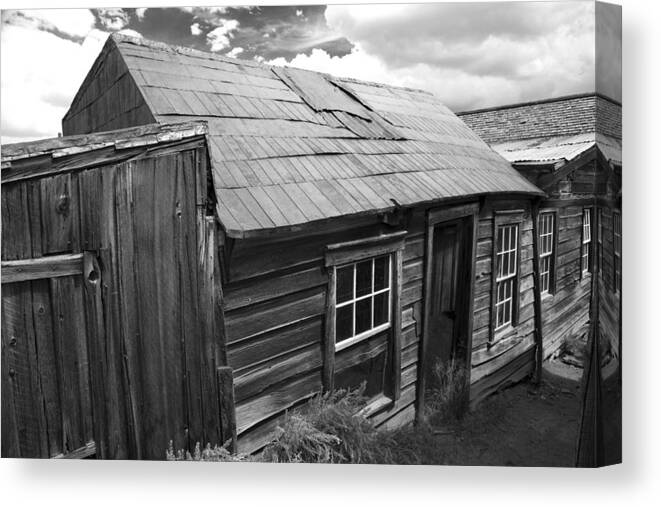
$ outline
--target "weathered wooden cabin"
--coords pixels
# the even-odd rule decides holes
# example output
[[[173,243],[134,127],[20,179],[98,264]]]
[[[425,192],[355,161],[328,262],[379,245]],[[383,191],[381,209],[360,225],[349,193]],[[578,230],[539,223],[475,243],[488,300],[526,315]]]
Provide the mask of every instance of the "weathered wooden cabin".
[[[197,441],[219,443],[238,433],[238,451],[253,452],[268,442],[283,413],[320,391],[365,384],[370,401],[365,410],[377,425],[399,425],[422,413],[434,363],[453,360],[468,367],[473,401],[532,373],[539,344],[534,278],[533,202],[544,195],[430,93],[284,68],[112,35],[90,71],[63,121],[64,138],[3,148],[2,185],[3,208],[2,455],[21,456],[69,455],[80,448],[104,458],[161,458],[170,438],[177,447],[190,447]]]
[[[538,233],[542,329],[545,357],[555,354],[565,341],[586,335],[590,320],[590,300],[593,295],[592,280],[594,276],[599,292],[599,325],[603,339],[602,351],[619,359],[621,348],[621,319],[622,233],[621,222],[622,148],[621,104],[603,95],[592,93],[460,113],[460,118],[464,121],[522,174],[548,194],[539,204],[537,225]]]

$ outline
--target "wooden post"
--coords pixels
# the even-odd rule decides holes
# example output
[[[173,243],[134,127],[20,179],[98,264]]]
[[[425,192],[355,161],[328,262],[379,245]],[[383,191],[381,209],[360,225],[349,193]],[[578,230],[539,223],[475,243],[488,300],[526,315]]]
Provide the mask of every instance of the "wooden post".
[[[538,223],[540,202],[537,198],[532,205],[533,257],[534,305],[534,315],[535,333],[536,353],[534,382],[539,385],[542,379],[543,351],[543,332],[542,315],[539,255],[539,238]]]
[[[322,383],[324,391],[328,392],[334,390],[335,350],[335,331],[336,310],[335,306],[336,290],[336,267],[331,265],[328,269],[329,280],[326,299],[325,318],[324,353],[323,360]]]
[[[392,366],[394,381],[392,387],[392,396],[394,400],[399,400],[401,392],[401,329],[402,325],[401,318],[401,300],[403,280],[403,248],[396,250],[395,257],[395,270],[393,300],[393,328],[392,359],[393,357]]]
[[[218,394],[219,398],[219,408],[220,414],[222,443],[230,442],[229,450],[235,454],[237,451],[237,435],[236,416],[234,396],[233,369],[230,367],[223,366],[217,369]]]

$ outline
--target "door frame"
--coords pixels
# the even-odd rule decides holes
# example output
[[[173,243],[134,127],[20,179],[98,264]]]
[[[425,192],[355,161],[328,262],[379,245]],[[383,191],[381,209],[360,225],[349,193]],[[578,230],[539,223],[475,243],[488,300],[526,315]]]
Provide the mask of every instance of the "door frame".
[[[427,211],[425,239],[423,292],[423,308],[421,341],[418,362],[418,381],[416,397],[416,421],[420,422],[425,405],[424,394],[426,386],[426,379],[424,373],[424,367],[426,359],[429,340],[429,321],[431,293],[433,285],[432,276],[432,262],[434,239],[434,228],[440,224],[461,219],[468,219],[472,226],[471,250],[469,268],[469,277],[471,281],[467,296],[467,320],[466,325],[467,333],[466,356],[466,363],[469,375],[468,381],[470,382],[470,372],[473,326],[474,292],[474,286],[479,207],[478,201],[466,204],[439,208],[433,208]]]

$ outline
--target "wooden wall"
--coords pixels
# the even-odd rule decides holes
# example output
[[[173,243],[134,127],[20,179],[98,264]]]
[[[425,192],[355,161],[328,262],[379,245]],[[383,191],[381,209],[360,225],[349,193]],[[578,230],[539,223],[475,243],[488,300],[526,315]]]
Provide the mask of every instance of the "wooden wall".
[[[227,261],[228,280],[224,287],[229,366],[234,367],[237,423],[240,450],[248,453],[260,448],[269,440],[284,411],[304,401],[322,388],[322,347],[328,277],[324,262],[325,247],[329,244],[374,236],[383,230],[396,230],[378,224],[376,218],[339,222],[335,230],[312,236],[291,235],[272,240],[236,240]],[[400,422],[412,420],[414,416],[415,388],[421,317],[424,235],[424,213],[418,212],[409,225],[403,260],[401,397],[390,410],[374,415],[376,425],[386,424],[394,419]]]
[[[213,278],[215,259],[214,224],[206,218],[206,154],[200,138],[180,147],[122,163],[2,184],[2,260],[53,261],[59,256],[82,254],[91,268],[79,265],[77,274],[47,273],[45,277],[17,283],[6,283],[3,265],[2,332],[2,456],[47,457],[69,453],[91,442],[100,458],[163,459],[170,438],[178,448],[194,446],[195,442],[222,442],[228,435],[221,435],[216,370],[222,359],[220,328],[214,326],[214,315],[220,307]]]
[[[523,379],[533,372],[535,360],[533,254],[533,236],[530,200],[493,200],[486,201],[480,212],[478,228],[474,296],[471,383],[471,405],[473,406],[490,394],[509,384]],[[492,315],[495,303],[492,293],[492,276],[494,221],[495,211],[521,210],[519,275],[519,312],[518,322],[511,332],[502,337],[497,335],[494,343],[489,343],[492,330]]]
[[[99,132],[152,123],[156,121],[153,116],[140,91],[129,72],[113,41],[109,38],[101,53],[92,67],[73,101],[69,110],[62,121],[63,135],[84,134],[94,132]]]
[[[581,276],[581,255],[582,221],[583,205],[558,205],[548,208],[542,203],[542,209],[552,209],[556,210],[557,232],[555,259],[556,264],[555,273],[556,277],[554,293],[542,294],[543,357],[547,358],[557,352],[565,341],[574,339],[587,332],[590,319],[591,273]],[[592,237],[596,246],[596,233]]]
[[[599,322],[602,339],[602,351],[607,346],[614,357],[619,357],[621,333],[620,321],[621,317],[620,298],[620,293],[615,290],[613,240],[613,215],[614,209],[609,206],[602,206],[603,234],[603,258],[602,269],[599,274],[598,286],[599,292]]]

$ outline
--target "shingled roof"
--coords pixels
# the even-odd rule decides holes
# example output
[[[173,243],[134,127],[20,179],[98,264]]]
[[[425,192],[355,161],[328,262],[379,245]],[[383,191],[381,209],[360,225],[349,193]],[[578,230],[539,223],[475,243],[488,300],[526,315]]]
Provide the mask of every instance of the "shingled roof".
[[[290,68],[280,68],[140,39],[112,35],[103,51],[117,50],[155,120],[161,123],[197,120],[206,121],[218,216],[229,235],[239,237],[258,230],[281,228],[296,229],[303,224],[341,216],[385,212],[404,206],[437,202],[449,198],[499,193],[539,194],[543,193],[518,173],[433,95],[428,92],[334,77],[324,74]],[[85,107],[85,83],[65,119],[77,108]],[[98,59],[90,74],[100,67]]]
[[[621,120],[621,105],[609,98],[599,94],[591,93],[458,113],[458,116],[507,160],[516,164],[570,161],[597,144],[607,159],[621,166],[622,133]]]

